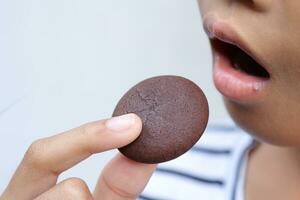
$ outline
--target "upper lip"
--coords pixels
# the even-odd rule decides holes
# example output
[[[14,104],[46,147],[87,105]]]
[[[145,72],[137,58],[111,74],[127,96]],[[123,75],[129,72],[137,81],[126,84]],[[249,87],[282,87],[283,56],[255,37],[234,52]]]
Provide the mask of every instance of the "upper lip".
[[[208,16],[210,17],[205,17],[203,24],[204,29],[210,39],[215,39],[215,38],[227,43],[229,43],[233,45],[239,45],[241,39],[237,33],[229,23],[224,20],[220,20],[215,17],[214,17]]]
[[[249,46],[236,30],[227,20],[221,19],[215,16],[206,16],[208,17],[204,17],[203,24],[204,29],[206,33],[211,40],[216,39],[217,39],[223,42],[231,44],[236,46],[246,53],[262,66],[270,73],[268,68],[267,67],[266,63],[264,63],[263,59],[256,54]]]

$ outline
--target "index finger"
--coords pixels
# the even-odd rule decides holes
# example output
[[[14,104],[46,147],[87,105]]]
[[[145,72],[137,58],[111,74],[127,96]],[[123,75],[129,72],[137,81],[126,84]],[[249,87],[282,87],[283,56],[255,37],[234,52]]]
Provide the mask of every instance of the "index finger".
[[[109,120],[103,120],[92,122],[71,130],[51,137],[38,140],[32,144],[26,153],[21,163],[4,193],[3,196],[8,197],[14,197],[10,199],[32,199],[55,185],[59,174],[95,153],[97,153],[124,146],[137,138],[142,128],[142,124],[140,118],[134,114],[128,114],[123,116],[113,118]]]

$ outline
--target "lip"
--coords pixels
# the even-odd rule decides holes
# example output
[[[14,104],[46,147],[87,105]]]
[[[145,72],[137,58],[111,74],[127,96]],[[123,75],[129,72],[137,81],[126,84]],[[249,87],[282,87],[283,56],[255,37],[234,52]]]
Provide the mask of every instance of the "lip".
[[[213,53],[213,77],[214,83],[216,87],[222,95],[231,100],[242,104],[255,102],[262,98],[262,97],[266,92],[266,86],[268,85],[269,79],[259,77],[250,75],[235,69],[234,68],[230,59],[224,52],[220,46],[217,41],[228,43],[236,46],[245,52],[249,55],[261,65],[260,59],[252,53],[245,43],[243,39],[239,35],[237,31],[226,21],[213,16],[208,17],[204,18],[204,29],[211,40],[211,44]]]

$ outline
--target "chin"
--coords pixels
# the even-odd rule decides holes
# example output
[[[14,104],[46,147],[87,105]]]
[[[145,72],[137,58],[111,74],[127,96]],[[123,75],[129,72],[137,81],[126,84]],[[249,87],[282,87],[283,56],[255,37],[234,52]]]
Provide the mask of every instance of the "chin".
[[[242,129],[255,138],[258,142],[263,143],[267,143],[273,145],[285,147],[300,147],[300,131],[298,119],[291,123],[291,119],[287,117],[282,117],[282,119],[278,119],[277,113],[273,112],[267,108],[266,109],[264,105],[248,106],[234,102],[234,101],[224,98],[224,102],[228,112],[235,123]],[[289,127],[285,126],[289,123]],[[289,120],[288,123],[285,121]]]

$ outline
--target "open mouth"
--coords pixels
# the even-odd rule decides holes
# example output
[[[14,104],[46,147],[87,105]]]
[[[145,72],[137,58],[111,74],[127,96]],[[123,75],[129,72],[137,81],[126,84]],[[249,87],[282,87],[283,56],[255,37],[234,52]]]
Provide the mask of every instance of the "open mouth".
[[[270,73],[260,64],[251,56],[245,51],[240,48],[236,45],[220,40],[214,37],[211,41],[213,51],[213,55],[214,63],[213,72],[214,82],[216,87],[223,95],[232,100],[242,103],[253,102],[257,100],[261,97],[265,90],[266,86],[269,81],[271,77]]]
[[[270,83],[271,74],[266,67],[262,63],[264,62],[262,57],[251,51],[250,45],[251,46],[255,45],[247,43],[247,38],[243,37],[239,33],[238,29],[227,20],[219,18],[215,15],[208,15],[204,17],[204,29],[210,39],[213,53],[213,78],[216,88],[228,99],[240,103],[245,104],[253,103],[259,101],[267,94]]]
[[[250,76],[252,76],[263,79],[268,79],[270,78],[270,74],[267,70],[248,54],[243,50],[237,46],[229,43],[224,42],[218,39],[215,38],[211,40],[213,48],[217,49],[215,50],[221,53],[228,58],[230,62],[230,66],[236,70],[246,74]]]

